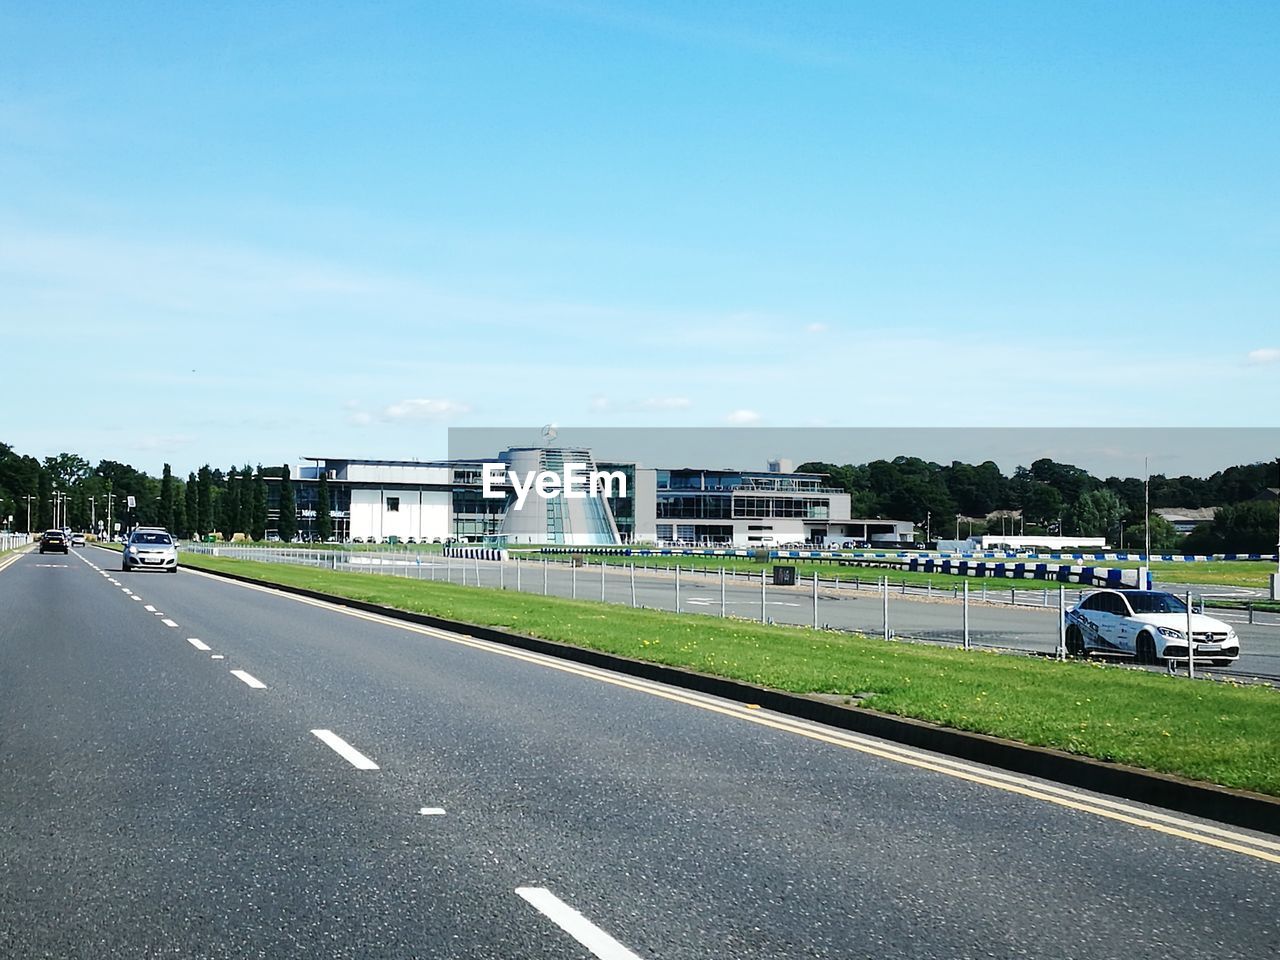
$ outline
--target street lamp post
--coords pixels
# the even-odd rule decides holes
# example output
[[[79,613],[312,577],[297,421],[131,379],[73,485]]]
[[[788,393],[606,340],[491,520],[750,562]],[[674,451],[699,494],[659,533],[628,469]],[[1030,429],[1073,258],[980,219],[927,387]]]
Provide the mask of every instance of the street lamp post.
[[[34,495],[25,495],[21,498],[26,501],[27,511],[26,531],[29,535],[31,532],[31,503],[39,498]]]

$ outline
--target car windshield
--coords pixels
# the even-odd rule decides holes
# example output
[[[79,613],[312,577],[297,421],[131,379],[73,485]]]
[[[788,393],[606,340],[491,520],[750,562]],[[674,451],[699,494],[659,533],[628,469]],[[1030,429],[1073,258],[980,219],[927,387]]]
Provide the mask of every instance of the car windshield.
[[[1136,592],[1125,594],[1135,613],[1142,614],[1186,613],[1186,606],[1184,602],[1172,594],[1160,592]]]
[[[166,534],[162,533],[138,533],[133,536],[132,543],[169,545],[171,541],[170,537]]]

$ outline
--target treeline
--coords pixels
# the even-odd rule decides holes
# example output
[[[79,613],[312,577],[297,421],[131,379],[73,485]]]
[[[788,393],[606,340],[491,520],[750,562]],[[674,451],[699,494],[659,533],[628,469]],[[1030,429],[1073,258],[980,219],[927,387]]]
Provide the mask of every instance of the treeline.
[[[229,540],[239,533],[258,541],[266,538],[269,523],[282,540],[292,540],[298,533],[296,493],[287,467],[233,466],[226,471],[206,465],[182,478],[173,475],[168,463],[158,479],[125,464],[103,459],[96,467],[83,458],[67,452],[42,460],[18,454],[9,444],[0,443],[0,527],[18,532],[39,532],[60,522],[77,530],[106,534],[139,526],[162,526],[184,538],[196,538],[216,533]],[[316,530],[322,530],[330,523],[328,510],[317,509]],[[279,480],[275,497],[269,498],[267,477]]]
[[[1144,482],[1141,478],[1095,477],[1083,468],[1042,458],[1006,477],[995,462],[938,464],[909,456],[857,465],[810,462],[799,466],[799,471],[828,473],[834,486],[851,494],[853,516],[907,519],[929,528],[933,539],[982,534],[1055,534],[1106,538],[1118,546],[1123,529],[1126,547],[1141,544],[1144,509]],[[1188,549],[1197,552],[1268,552],[1275,549],[1277,534],[1276,505],[1251,499],[1278,481],[1274,462],[1230,467],[1207,478],[1155,476],[1150,477],[1150,507],[1220,507],[1218,517],[1182,539],[1164,519],[1152,514],[1152,550]],[[1021,515],[1014,530],[1013,512]]]

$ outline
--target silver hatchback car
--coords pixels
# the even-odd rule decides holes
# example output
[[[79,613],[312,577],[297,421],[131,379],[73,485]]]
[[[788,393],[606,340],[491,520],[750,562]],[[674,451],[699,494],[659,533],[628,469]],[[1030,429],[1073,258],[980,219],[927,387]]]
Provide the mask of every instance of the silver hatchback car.
[[[155,528],[139,528],[131,534],[123,552],[121,569],[125,572],[138,569],[154,569],[177,573],[177,546],[171,535],[166,530]]]

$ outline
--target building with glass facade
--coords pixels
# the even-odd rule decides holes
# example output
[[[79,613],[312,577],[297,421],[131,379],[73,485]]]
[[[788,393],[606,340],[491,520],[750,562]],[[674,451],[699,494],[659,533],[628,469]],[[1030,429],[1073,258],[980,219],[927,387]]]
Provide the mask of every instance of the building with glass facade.
[[[521,506],[508,478],[490,484],[499,497],[484,497],[484,461],[406,461],[312,458],[292,470],[301,536],[313,536],[321,474],[327,475],[333,536],[337,540],[443,542],[447,541],[582,545],[645,543],[703,546],[765,547],[789,544],[910,543],[916,530],[909,521],[851,518],[849,494],[829,486],[826,475],[791,471],[781,462],[764,471],[714,470],[695,468],[651,468],[632,462],[595,462],[590,450],[550,447],[509,448],[493,460],[523,478],[545,470],[560,474],[570,462],[623,477],[626,487],[583,498],[529,494]],[[269,483],[269,532],[278,523],[279,481]]]

